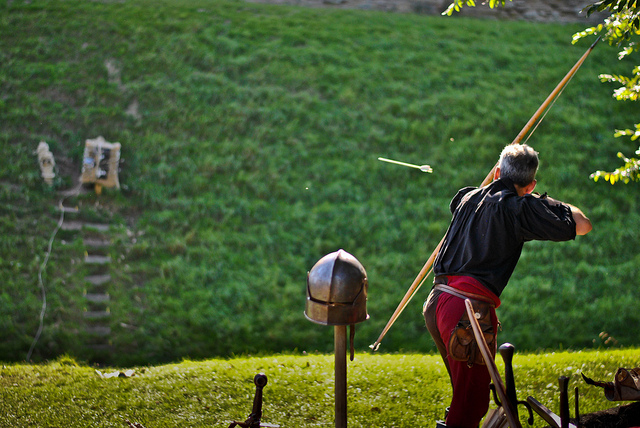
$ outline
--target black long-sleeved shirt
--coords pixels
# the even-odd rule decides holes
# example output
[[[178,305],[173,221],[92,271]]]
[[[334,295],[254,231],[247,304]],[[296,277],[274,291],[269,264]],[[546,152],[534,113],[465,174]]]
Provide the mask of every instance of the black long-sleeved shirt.
[[[435,275],[464,275],[473,277],[498,296],[502,293],[520,257],[524,242],[534,240],[565,241],[575,239],[576,233],[576,225],[569,206],[565,204],[551,205],[546,199],[530,194],[519,197],[511,180],[502,177],[482,188],[470,187],[461,189],[452,200],[450,206],[453,217],[442,246],[435,260],[433,269]]]

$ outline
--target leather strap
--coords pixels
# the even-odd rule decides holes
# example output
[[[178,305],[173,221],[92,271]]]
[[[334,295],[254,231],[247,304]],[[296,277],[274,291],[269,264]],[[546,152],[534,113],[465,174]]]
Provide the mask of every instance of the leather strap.
[[[488,304],[493,308],[495,308],[495,304],[493,300],[489,297],[478,294],[468,292],[457,289],[442,283],[437,283],[434,285],[434,289],[444,292],[463,299],[469,299],[481,301]]]

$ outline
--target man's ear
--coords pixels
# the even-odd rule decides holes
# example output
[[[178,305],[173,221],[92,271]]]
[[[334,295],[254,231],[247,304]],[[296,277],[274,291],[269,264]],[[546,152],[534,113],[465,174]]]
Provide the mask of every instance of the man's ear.
[[[496,169],[494,173],[494,180],[498,180],[500,177],[500,168],[498,167],[496,167]]]
[[[524,188],[525,190],[525,194],[529,194],[532,193],[536,186],[537,182],[538,181],[534,179],[531,183]]]

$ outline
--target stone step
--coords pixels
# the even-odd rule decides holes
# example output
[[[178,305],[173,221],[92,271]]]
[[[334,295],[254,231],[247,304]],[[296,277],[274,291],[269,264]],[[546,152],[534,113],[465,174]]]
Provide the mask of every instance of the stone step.
[[[75,221],[65,221],[61,226],[61,230],[66,231],[78,231],[82,229],[84,224],[83,222]]]
[[[90,275],[85,277],[84,279],[92,285],[95,286],[99,286],[104,284],[110,281],[111,279],[111,275],[107,274],[100,274],[96,275]]]
[[[102,319],[109,318],[111,315],[109,311],[87,311],[83,312],[83,317],[86,319]]]
[[[88,264],[97,264],[101,265],[110,263],[112,261],[111,260],[110,256],[94,255],[85,255],[84,262]]]
[[[108,232],[111,226],[109,224],[95,223],[91,223],[79,221],[64,221],[61,227],[61,230],[66,231],[79,231],[85,229],[93,229],[102,232]]]
[[[86,327],[85,330],[88,334],[95,336],[109,336],[111,333],[111,328],[108,326],[93,326],[91,327]]]
[[[83,242],[84,246],[89,248],[96,249],[106,248],[110,246],[112,242],[108,239],[85,238],[84,239],[83,237]]]
[[[134,331],[138,329],[138,327],[133,325],[128,324],[123,322],[120,322],[119,325],[121,327],[130,330]]]
[[[109,294],[92,293],[88,293],[86,294],[85,295],[85,299],[92,303],[106,303],[110,301],[110,297]]]
[[[106,352],[114,350],[111,344],[87,344],[86,347],[94,351]]]
[[[108,232],[111,227],[111,225],[110,224],[96,223],[85,223],[83,228],[90,229],[94,229],[101,232]]]
[[[61,210],[58,206],[58,210],[59,210],[65,213],[79,213],[79,209],[76,207],[67,207],[63,206]]]

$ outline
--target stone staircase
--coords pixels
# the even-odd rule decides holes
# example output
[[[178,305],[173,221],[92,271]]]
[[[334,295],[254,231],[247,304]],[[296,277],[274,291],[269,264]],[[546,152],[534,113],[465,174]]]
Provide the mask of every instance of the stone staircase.
[[[112,318],[110,309],[112,302],[109,290],[112,278],[110,272],[112,259],[109,254],[112,243],[110,236],[112,225],[106,223],[82,220],[82,214],[78,208],[62,207],[69,219],[64,221],[60,229],[72,235],[81,237],[85,251],[83,259],[83,271],[88,272],[84,277],[82,304],[83,309],[82,316],[83,324],[81,337],[83,341],[82,345],[93,358],[102,359],[112,351],[111,331]]]

